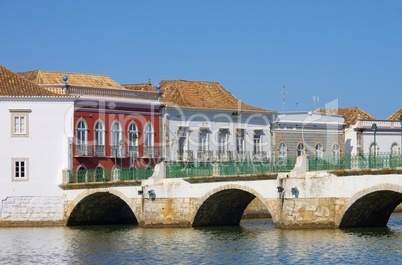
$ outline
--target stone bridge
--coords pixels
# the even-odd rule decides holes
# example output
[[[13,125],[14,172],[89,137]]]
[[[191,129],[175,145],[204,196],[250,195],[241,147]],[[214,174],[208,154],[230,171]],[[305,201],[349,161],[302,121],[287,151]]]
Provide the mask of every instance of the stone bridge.
[[[347,171],[330,172],[324,171],[309,172],[306,158],[301,157],[292,172],[267,175],[210,178],[170,179],[164,178],[164,166],[159,164],[152,177],[140,183],[117,183],[113,185],[83,186],[78,185],[65,188],[66,204],[66,214],[65,221],[66,225],[119,223],[124,224],[137,224],[143,227],[185,227],[231,225],[238,225],[247,206],[254,200],[259,200],[270,214],[276,227],[283,228],[337,228],[379,226],[386,226],[391,213],[402,201],[402,169],[385,170]]]

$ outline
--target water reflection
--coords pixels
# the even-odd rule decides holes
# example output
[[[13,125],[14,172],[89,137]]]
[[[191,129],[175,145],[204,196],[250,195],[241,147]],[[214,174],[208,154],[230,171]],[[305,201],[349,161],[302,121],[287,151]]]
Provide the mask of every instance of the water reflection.
[[[393,264],[402,258],[402,254],[399,248],[402,237],[402,215],[392,215],[388,228],[371,228],[342,230],[338,229],[312,230],[295,230],[275,229],[272,220],[243,220],[240,226],[173,229],[146,229],[136,226],[91,226],[40,228],[0,228],[0,251],[2,264],[143,264],[310,264],[314,263],[325,264],[363,264],[384,263]]]

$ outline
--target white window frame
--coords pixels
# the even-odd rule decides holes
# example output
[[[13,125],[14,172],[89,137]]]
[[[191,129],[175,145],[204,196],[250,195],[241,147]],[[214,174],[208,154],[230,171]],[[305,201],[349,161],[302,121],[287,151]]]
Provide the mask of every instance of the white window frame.
[[[340,148],[339,144],[335,143],[334,145],[333,143],[332,149],[332,153],[334,157],[340,157]]]
[[[129,146],[134,147],[138,147],[138,145],[139,133],[137,124],[135,122],[131,122],[129,125],[128,133],[129,141]]]
[[[95,122],[94,129],[94,139],[95,145],[104,146],[105,144],[105,126],[103,122],[104,121],[99,120]]]
[[[138,157],[139,155],[139,143],[138,145],[139,139],[139,132],[137,124],[133,121],[129,124],[128,129],[128,139],[129,157],[132,159],[134,159]],[[131,162],[131,163],[132,164],[134,161]]]
[[[229,133],[227,129],[220,129],[218,132],[218,153],[221,154],[225,154],[228,150],[228,137]]]
[[[96,156],[104,156],[105,154],[105,126],[104,122],[100,119],[95,122],[94,127],[94,152]]]
[[[29,109],[10,109],[11,117],[11,137],[16,138],[25,138],[29,137],[29,113],[32,111]],[[19,119],[21,122],[21,118],[25,119],[24,120],[24,125],[22,129],[17,123],[15,119]]]
[[[145,127],[145,135],[144,146],[149,148],[154,147],[154,129],[152,123],[147,123]]]
[[[254,133],[253,140],[253,150],[255,154],[261,153],[262,151],[262,134],[260,133]]]
[[[209,149],[209,138],[208,134],[209,134],[207,130],[200,130],[199,133],[199,151],[202,152],[207,152]]]
[[[245,129],[237,129],[236,134],[236,151],[238,154],[242,154],[246,151],[245,148],[245,137],[246,133]]]
[[[11,161],[12,171],[11,169],[12,175],[12,181],[28,181],[29,179],[29,158],[12,158]],[[24,175],[22,177],[21,174],[23,171]],[[23,165],[21,165],[21,162],[23,162]]]
[[[317,143],[315,147],[316,155],[317,158],[323,158],[323,147],[321,143]]]
[[[391,145],[390,152],[392,155],[396,155],[400,153],[400,148],[398,143],[392,143]]]
[[[284,142],[280,142],[282,143],[279,143],[278,150],[278,158],[283,159],[287,158],[287,146]]]
[[[76,145],[85,146],[87,145],[88,137],[88,129],[86,121],[84,119],[80,119],[77,121],[76,130]],[[79,127],[81,123],[82,123],[84,127]]]
[[[297,148],[297,156],[300,156],[305,154],[305,148],[304,143],[298,143]]]
[[[120,122],[116,120],[116,121],[113,122],[111,126],[111,132],[110,136],[111,140],[110,142],[111,150],[112,157],[117,157],[121,158],[123,155],[123,133],[122,126]]]

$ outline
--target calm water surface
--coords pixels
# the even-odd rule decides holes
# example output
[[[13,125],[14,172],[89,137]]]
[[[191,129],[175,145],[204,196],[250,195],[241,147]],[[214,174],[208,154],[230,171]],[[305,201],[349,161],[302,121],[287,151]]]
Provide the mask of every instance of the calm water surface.
[[[0,228],[0,264],[7,264],[402,264],[402,214],[393,214],[386,228],[379,228],[344,230],[333,229],[323,230],[291,230],[275,229],[270,219],[242,221],[240,227],[187,228],[183,229],[147,229],[134,226],[97,226],[34,228]]]

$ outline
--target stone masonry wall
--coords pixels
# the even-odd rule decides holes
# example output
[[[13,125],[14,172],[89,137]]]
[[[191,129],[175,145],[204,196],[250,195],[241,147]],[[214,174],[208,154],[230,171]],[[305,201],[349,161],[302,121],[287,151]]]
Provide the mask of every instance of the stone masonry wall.
[[[22,196],[20,197],[8,197],[1,201],[0,210],[0,226],[40,226],[61,225],[65,223],[65,208],[64,197],[44,197]]]
[[[254,200],[250,202],[250,203],[245,210],[243,214],[242,218],[246,219],[261,218],[271,218],[271,215],[267,208],[261,200],[257,198],[254,199]]]
[[[350,199],[344,198],[287,198],[282,201],[281,199],[271,200],[268,202],[278,210],[273,215],[273,219],[277,228],[289,228],[293,229],[306,228],[337,228],[338,224],[335,222],[339,220],[338,216],[344,206]]]
[[[153,200],[149,199],[145,200],[143,209],[144,209],[140,220],[138,220],[139,225],[143,227],[189,227],[193,224],[191,219],[195,210],[196,201],[194,203],[194,199],[188,198],[162,198]]]

